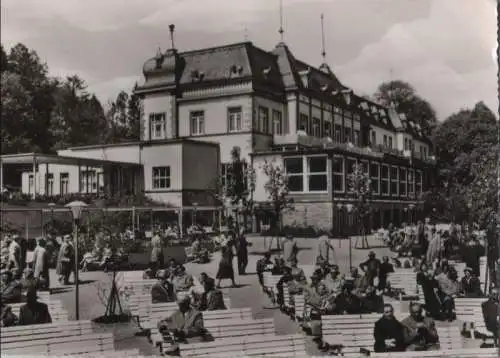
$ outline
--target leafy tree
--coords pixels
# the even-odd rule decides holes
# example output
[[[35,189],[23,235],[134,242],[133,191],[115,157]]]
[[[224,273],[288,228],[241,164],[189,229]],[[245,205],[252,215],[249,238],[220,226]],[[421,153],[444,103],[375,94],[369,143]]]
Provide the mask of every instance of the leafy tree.
[[[420,125],[425,133],[430,134],[437,122],[436,112],[428,101],[419,96],[414,88],[409,83],[399,80],[395,80],[380,84],[373,96],[379,103],[385,106],[389,106],[392,103],[395,107],[397,112],[400,113],[405,114],[408,119]]]
[[[140,140],[143,131],[142,124],[143,110],[142,103],[139,96],[133,93],[129,97],[127,105],[127,114],[128,120],[127,131],[126,138],[133,140]]]
[[[110,103],[110,108],[107,113],[108,131],[106,139],[106,142],[112,143],[127,140],[139,140],[141,136],[142,117],[143,111],[141,102],[139,97],[132,93],[130,96],[126,91],[121,91],[117,96],[116,100]]]
[[[271,224],[271,232],[276,234],[278,236],[281,220],[283,213],[294,209],[294,203],[293,198],[289,197],[288,179],[284,170],[280,166],[266,160],[262,168],[262,169],[267,178],[267,180],[264,187],[267,194],[270,207],[268,214],[270,214]],[[279,248],[279,240],[277,240],[278,250]],[[270,249],[272,246],[272,240],[271,242]]]
[[[371,189],[371,181],[367,170],[359,163],[353,164],[352,173],[348,175],[347,180],[348,194],[354,199],[353,206],[353,213],[359,220],[361,224],[361,233],[363,237],[362,245],[368,247],[368,243],[365,236],[366,230],[366,223],[371,211],[370,201],[372,192]]]

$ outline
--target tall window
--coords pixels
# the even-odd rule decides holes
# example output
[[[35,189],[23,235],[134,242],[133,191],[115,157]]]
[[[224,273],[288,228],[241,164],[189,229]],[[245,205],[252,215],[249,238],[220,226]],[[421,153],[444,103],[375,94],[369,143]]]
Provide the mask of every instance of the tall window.
[[[414,174],[413,170],[409,170],[408,173],[408,177],[407,175],[408,181],[408,193],[411,197],[412,196],[415,194],[414,189]]]
[[[327,158],[324,156],[312,157],[302,156],[304,157],[284,158],[284,164],[288,182],[288,187],[291,192],[322,192],[327,191]]]
[[[337,143],[342,143],[342,127],[340,125],[336,124],[334,126],[334,141]]]
[[[408,138],[405,138],[404,141],[404,150],[409,150],[409,145]]]
[[[299,118],[299,130],[302,130],[309,134],[308,124],[309,120],[308,116],[302,113],[300,113]]]
[[[328,121],[325,120],[324,123],[324,136],[332,138],[332,123]]]
[[[308,171],[308,188],[310,192],[322,192],[327,191],[327,158],[323,156],[321,157],[307,157]]]
[[[389,139],[389,148],[392,149],[393,147],[393,138],[391,137],[387,138]]]
[[[265,133],[269,133],[270,128],[269,125],[269,109],[266,107],[259,106],[259,119],[261,132]]]
[[[399,194],[399,174],[398,167],[391,166],[390,171],[390,177],[391,185],[390,187],[391,195],[396,196],[400,195]]]
[[[344,128],[345,142],[351,142],[352,140],[351,133],[351,129],[350,127],[346,127]]]
[[[95,170],[87,170],[89,171],[84,170],[86,171],[81,171],[80,181],[81,191],[87,193],[93,193],[97,192],[97,174]]]
[[[380,165],[377,163],[371,163],[370,168],[371,189],[372,192],[376,194],[380,194]]]
[[[242,108],[240,107],[232,107],[228,108],[228,131],[231,132],[237,132],[242,130]]]
[[[34,192],[34,175],[30,174],[28,180],[28,192],[29,194],[33,194]]]
[[[166,118],[165,113],[153,113],[148,117],[150,118],[151,134],[151,139],[165,139],[166,135]]]
[[[384,147],[387,147],[388,145],[388,139],[387,135],[384,135],[383,138],[383,143]]]
[[[405,168],[400,168],[399,171],[399,177],[400,183],[399,188],[399,195],[402,196],[407,196],[407,172]]]
[[[315,117],[313,119],[313,136],[319,138],[321,137],[321,134],[320,119]]]
[[[49,173],[47,174],[46,175],[46,186],[47,186],[45,191],[46,195],[52,196],[53,194],[54,196],[54,175],[53,173]]]
[[[167,189],[171,187],[171,175],[170,166],[166,166],[164,167],[153,167],[152,170],[152,179],[153,189]]]
[[[345,161],[343,157],[339,156],[334,156],[332,162],[332,172],[333,192],[345,192]]]
[[[104,173],[102,172],[98,173],[97,175],[98,191],[100,192],[104,192],[105,187],[104,186],[105,182],[104,181]],[[134,180],[133,178],[132,180]]]
[[[354,169],[355,164],[356,166],[357,161],[356,159],[348,158],[346,160],[346,176],[352,174]]]
[[[369,166],[368,161],[364,160],[362,160],[358,163],[360,164],[363,171],[365,173],[368,175],[369,175],[369,168],[370,170]]]
[[[205,126],[204,115],[204,111],[193,111],[191,112],[190,113],[190,117],[191,135],[201,135],[205,134]]]
[[[69,173],[65,172],[64,173],[60,173],[60,194],[63,195],[68,194],[69,192]]]
[[[273,134],[279,135],[283,135],[284,133],[283,123],[282,114],[281,112],[277,110],[273,110],[272,112],[273,118]]]
[[[389,167],[386,165],[382,165],[381,168],[381,195],[388,195],[389,193]]]
[[[287,177],[288,185],[288,189],[292,192],[304,192],[304,186],[303,175],[304,171],[303,164],[303,160],[301,156],[297,158],[284,158],[284,165]]]
[[[415,173],[415,182],[416,194],[419,195],[422,193],[422,173],[420,170],[416,170]]]
[[[374,147],[377,143],[376,142],[376,133],[373,129],[371,132],[371,143]]]
[[[353,143],[354,144],[358,146],[360,145],[360,131],[358,130],[354,130]]]

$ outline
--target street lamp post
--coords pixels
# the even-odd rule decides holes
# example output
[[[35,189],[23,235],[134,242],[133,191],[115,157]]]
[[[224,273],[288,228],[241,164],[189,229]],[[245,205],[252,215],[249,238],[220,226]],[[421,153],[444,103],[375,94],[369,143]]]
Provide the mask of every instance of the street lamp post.
[[[79,321],[79,268],[78,245],[78,227],[82,212],[85,207],[87,207],[87,204],[81,201],[74,201],[64,206],[70,208],[72,214],[73,220],[74,226],[73,224],[74,247],[75,259],[74,266],[75,274],[74,272],[75,280],[75,319]]]
[[[352,235],[351,231],[352,227],[351,220],[352,219],[351,214],[353,208],[353,204],[346,204],[346,208],[348,213],[348,235],[349,243],[349,271],[352,266]]]

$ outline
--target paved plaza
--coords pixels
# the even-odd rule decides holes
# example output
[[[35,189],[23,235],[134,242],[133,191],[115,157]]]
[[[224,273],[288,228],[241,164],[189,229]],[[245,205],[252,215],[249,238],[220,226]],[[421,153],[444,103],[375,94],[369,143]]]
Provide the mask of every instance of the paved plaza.
[[[270,308],[270,302],[266,295],[261,292],[255,272],[256,263],[266,248],[270,239],[257,236],[248,238],[251,243],[247,275],[241,276],[236,276],[237,288],[229,288],[230,282],[222,282],[222,289],[225,295],[230,297],[232,307],[236,308],[251,307],[255,318],[274,318],[277,334],[289,334],[301,331],[297,324],[277,309]],[[80,280],[84,282],[80,287],[80,319],[91,319],[104,314],[104,305],[98,297],[103,288],[109,288],[111,274],[98,271],[80,273]],[[146,338],[134,336],[138,330],[136,324],[132,322],[128,324],[119,324],[112,326],[103,326],[102,331],[111,331],[115,333],[117,349],[126,349],[139,348],[143,354],[153,354],[152,346]],[[387,247],[383,247],[380,241],[373,237],[369,237],[370,250],[368,250],[354,249],[355,240],[352,240],[352,260],[354,265],[358,265],[366,259],[369,251],[374,251],[378,257],[391,254]],[[60,298],[69,313],[69,319],[74,319],[74,286],[60,287],[53,272],[52,285],[55,298]],[[312,265],[315,255],[315,239],[298,239],[300,251],[298,255],[300,265]],[[197,277],[203,271],[215,278],[219,259],[219,252],[213,254],[211,262],[204,264],[186,263],[187,271]],[[342,272],[347,272],[349,265],[348,240],[335,240],[337,260]],[[309,336],[307,345],[309,354],[320,354]],[[467,346],[474,347],[479,345],[478,341],[467,340]]]

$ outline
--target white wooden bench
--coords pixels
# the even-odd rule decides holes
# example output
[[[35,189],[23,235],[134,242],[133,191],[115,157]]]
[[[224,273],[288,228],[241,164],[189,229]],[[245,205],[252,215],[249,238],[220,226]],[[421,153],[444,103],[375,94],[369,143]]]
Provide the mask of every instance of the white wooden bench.
[[[1,336],[1,344],[30,341],[35,340],[42,340],[52,338],[89,334],[93,332],[91,321],[87,320],[81,320],[79,321],[70,321],[47,324],[43,324],[19,326],[5,327],[0,330]]]
[[[413,351],[404,352],[382,353],[371,353],[371,357],[378,358],[418,358],[422,357],[431,358],[494,358],[498,357],[498,349],[494,348],[480,349],[477,348],[473,349],[462,349],[450,350],[442,351],[444,350],[430,351],[421,351],[417,352]]]
[[[239,309],[231,309],[215,311],[206,311],[202,312],[204,326],[208,325],[209,327],[211,321],[219,322],[223,323],[224,320],[228,321],[233,320],[252,320],[252,308],[241,308]],[[148,321],[143,326],[144,329],[150,329],[150,338],[154,346],[162,345],[163,337],[157,327],[158,322],[168,317],[176,311],[178,307],[174,307],[171,311],[165,310],[158,312],[152,312],[149,317]]]
[[[64,307],[60,300],[51,300],[43,303],[47,304],[49,312],[51,316],[53,322],[63,322],[68,321],[68,311]],[[12,308],[12,311],[18,318],[20,313],[20,307],[26,303],[15,303],[15,304],[8,305]]]
[[[113,334],[88,334],[62,337],[58,337],[41,340],[36,340],[17,342],[2,344],[2,355],[52,355],[50,356],[96,353],[105,351],[114,350],[114,341]]]
[[[390,283],[390,287],[393,289],[403,290],[404,294],[399,295],[399,299],[402,300],[406,296],[413,296],[423,298],[423,294],[416,280],[416,272],[413,271],[413,269],[396,269],[396,271],[388,274],[388,282]]]
[[[181,356],[186,357],[219,357],[224,356],[229,357],[240,356],[250,356],[295,357],[307,357],[305,345],[305,340],[303,336],[298,334],[294,335],[263,335],[222,339],[211,342],[194,343],[181,346]]]
[[[451,326],[438,326],[436,327],[439,339],[440,350],[445,350],[460,349],[464,348],[463,345],[463,339],[459,331],[455,325]]]
[[[455,312],[458,320],[466,324],[466,328],[471,328],[471,332],[473,339],[478,334],[489,338],[493,337],[491,333],[486,328],[482,311],[481,305],[487,298],[455,298]]]

